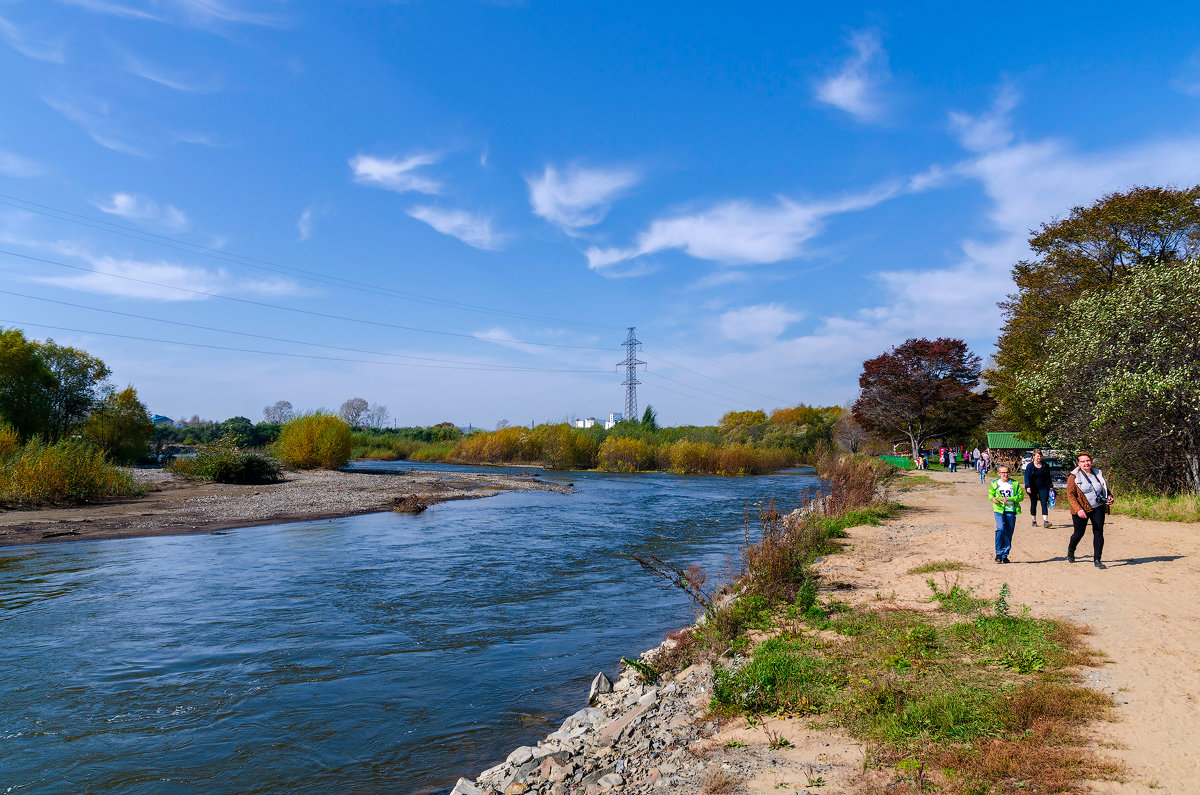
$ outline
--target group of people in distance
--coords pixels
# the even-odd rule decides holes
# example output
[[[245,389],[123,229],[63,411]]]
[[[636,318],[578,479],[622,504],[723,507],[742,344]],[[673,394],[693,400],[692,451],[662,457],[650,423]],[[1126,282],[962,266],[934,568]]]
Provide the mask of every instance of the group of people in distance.
[[[1008,564],[1017,517],[1021,512],[1021,505],[1028,493],[1033,527],[1038,526],[1037,509],[1041,504],[1044,527],[1050,527],[1049,508],[1053,503],[1053,488],[1051,474],[1040,450],[1035,450],[1031,461],[1024,469],[1024,484],[1012,479],[1010,465],[1001,463],[998,468],[998,478],[988,487],[995,520],[995,562]],[[1094,467],[1091,455],[1085,451],[1077,454],[1077,467],[1068,475],[1066,491],[1072,514],[1073,531],[1068,544],[1066,559],[1074,564],[1076,550],[1085,533],[1090,519],[1093,536],[1093,559],[1096,569],[1106,569],[1102,560],[1104,519],[1115,500],[1101,471]],[[982,481],[985,470],[980,470]]]

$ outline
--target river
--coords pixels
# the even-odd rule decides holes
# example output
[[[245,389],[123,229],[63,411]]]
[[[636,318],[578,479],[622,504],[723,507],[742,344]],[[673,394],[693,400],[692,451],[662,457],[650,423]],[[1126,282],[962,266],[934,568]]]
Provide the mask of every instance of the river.
[[[79,792],[446,792],[456,779],[501,761],[512,747],[537,740],[584,703],[588,682],[599,669],[615,675],[620,655],[635,656],[695,617],[682,593],[658,589],[626,554],[648,551],[670,561],[721,569],[743,540],[746,515],[766,496],[790,506],[817,483],[811,472],[740,478],[647,474],[553,473],[576,484],[577,495],[527,492],[439,505],[418,516],[385,513],[187,536],[115,540],[0,549],[0,794]],[[407,465],[360,463],[359,468],[402,468]],[[420,469],[463,469],[421,464]]]

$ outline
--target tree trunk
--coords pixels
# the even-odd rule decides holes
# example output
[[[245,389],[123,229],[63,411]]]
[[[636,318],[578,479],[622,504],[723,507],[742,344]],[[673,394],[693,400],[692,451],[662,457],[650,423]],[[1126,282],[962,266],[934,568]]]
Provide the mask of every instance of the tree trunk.
[[[1189,487],[1194,494],[1200,497],[1200,453],[1193,452],[1184,456],[1185,476],[1187,480]]]

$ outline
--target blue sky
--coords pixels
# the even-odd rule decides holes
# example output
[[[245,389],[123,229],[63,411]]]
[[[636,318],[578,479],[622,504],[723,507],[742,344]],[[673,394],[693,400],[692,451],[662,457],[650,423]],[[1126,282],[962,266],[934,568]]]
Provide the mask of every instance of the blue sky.
[[[357,0],[338,4],[251,0],[0,0],[0,322],[99,354],[159,414],[260,418],[263,406],[285,398],[301,409],[334,408],[353,395],[386,405],[400,424],[529,422],[620,412],[625,398],[616,369],[626,326],[636,326],[647,365],[638,397],[669,424],[714,422],[725,410],[852,401],[862,361],[911,336],[963,336],[981,356],[991,352],[1012,264],[1024,256],[1029,229],[1109,192],[1140,184],[1200,184],[1200,5],[1010,4],[1003,11],[915,3],[903,10],[865,5],[598,3]]]

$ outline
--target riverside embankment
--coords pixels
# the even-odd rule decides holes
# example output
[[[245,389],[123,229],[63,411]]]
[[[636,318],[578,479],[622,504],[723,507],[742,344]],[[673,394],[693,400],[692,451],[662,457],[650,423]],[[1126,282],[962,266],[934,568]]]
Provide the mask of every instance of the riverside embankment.
[[[1096,569],[1085,555],[1073,566],[1064,559],[1071,518],[1060,508],[1052,513],[1053,528],[1030,527],[1026,516],[1018,526],[1010,565],[992,563],[992,522],[984,488],[974,474],[924,473],[931,480],[900,494],[907,511],[880,527],[852,527],[845,552],[828,557],[819,564],[828,594],[855,604],[877,603],[881,609],[930,610],[928,579],[934,578],[945,591],[953,582],[990,596],[1008,582],[1013,603],[1028,605],[1033,615],[1064,618],[1093,628],[1087,642],[1107,655],[1104,665],[1079,671],[1085,684],[1114,698],[1117,720],[1088,726],[1090,753],[1124,765],[1118,778],[1088,783],[1092,791],[1104,793],[1190,792],[1200,780],[1200,673],[1194,661],[1200,658],[1200,612],[1192,596],[1200,591],[1200,527],[1114,516],[1109,524],[1105,571]],[[865,785],[885,787],[911,773],[871,766],[871,749],[842,733],[823,730],[809,719],[772,718],[751,727],[743,719],[722,725],[708,714],[713,682],[707,668],[693,667],[651,689],[638,684],[633,671],[626,671],[612,695],[599,696],[594,707],[586,707],[581,691],[578,710],[543,741],[513,750],[508,759],[471,781],[459,781],[457,793],[502,793],[697,792],[848,792]],[[914,570],[933,563],[957,563],[957,570],[935,575]]]

